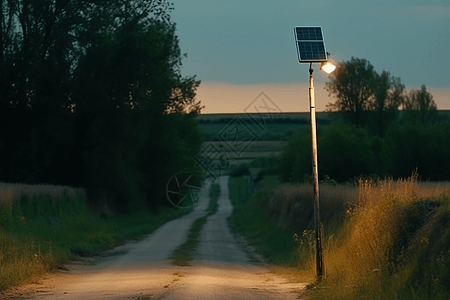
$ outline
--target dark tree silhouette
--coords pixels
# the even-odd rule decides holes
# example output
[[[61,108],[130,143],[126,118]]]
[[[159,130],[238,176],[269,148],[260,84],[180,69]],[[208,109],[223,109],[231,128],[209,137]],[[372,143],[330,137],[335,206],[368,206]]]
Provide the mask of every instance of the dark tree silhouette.
[[[389,72],[383,70],[381,74],[374,73],[373,86],[374,97],[370,109],[376,113],[375,118],[376,132],[381,136],[383,135],[388,125],[397,117],[397,113],[399,108],[403,102],[404,98],[404,90],[405,86],[401,82],[400,78],[391,76]]]
[[[341,111],[347,113],[348,117],[352,123],[358,126],[364,125],[367,118],[367,111],[369,111],[374,97],[373,88],[375,72],[374,67],[365,59],[361,59],[352,57],[350,61],[339,63],[335,72],[331,73],[330,80],[326,84],[326,88],[330,94],[336,96],[336,102],[327,104],[328,111]]]
[[[0,62],[0,117],[3,125],[0,129],[0,180],[18,182],[67,184],[87,187],[95,194],[105,190],[119,206],[134,198],[145,198],[150,202],[154,198],[146,180],[150,178],[162,178],[156,183],[162,185],[163,176],[191,167],[192,156],[200,144],[197,124],[190,119],[202,108],[195,100],[196,89],[200,83],[194,76],[184,77],[180,75],[181,53],[174,25],[169,18],[173,5],[166,0],[119,0],[115,1],[53,0],[2,0],[0,8],[1,49]],[[152,166],[145,163],[147,155],[165,155],[164,159],[155,159]],[[157,132],[169,131],[173,135],[169,138]],[[185,130],[190,130],[190,139],[185,139],[180,135],[187,136]],[[170,147],[174,151],[162,151]]]
[[[423,123],[433,121],[437,118],[437,106],[434,100],[432,95],[426,90],[426,86],[422,85],[420,90],[416,90],[412,89],[407,95],[404,100],[403,105],[408,120],[415,122],[421,122]]]
[[[389,72],[385,71],[377,73],[369,61],[362,59],[352,57],[350,61],[339,63],[335,72],[331,74],[330,80],[326,84],[326,88],[336,99],[335,103],[330,103],[326,106],[328,111],[340,111],[346,113],[349,120],[355,125],[359,126],[370,125],[378,135],[383,135],[389,124],[397,117],[399,108],[403,102],[405,97],[404,92],[405,87],[400,78],[392,76]]]

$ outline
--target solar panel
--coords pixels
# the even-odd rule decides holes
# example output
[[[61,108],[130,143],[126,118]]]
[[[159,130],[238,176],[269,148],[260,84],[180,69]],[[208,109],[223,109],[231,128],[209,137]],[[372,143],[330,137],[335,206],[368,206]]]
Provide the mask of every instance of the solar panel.
[[[326,52],[321,27],[295,27],[294,34],[296,39],[298,56],[300,63],[306,63],[327,61]]]

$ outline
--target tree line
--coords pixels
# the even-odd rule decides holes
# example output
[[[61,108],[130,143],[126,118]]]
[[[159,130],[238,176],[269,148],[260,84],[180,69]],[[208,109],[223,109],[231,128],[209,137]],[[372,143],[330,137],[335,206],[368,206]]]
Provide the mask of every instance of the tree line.
[[[183,77],[180,73],[182,55],[175,25],[169,17],[174,5],[164,0],[99,0],[95,1],[73,0],[2,0],[0,7],[1,20],[0,25],[0,117],[2,124],[0,131],[0,180],[10,182],[61,184],[86,187],[92,199],[102,199],[119,209],[129,209],[131,201],[137,205],[148,205],[155,210],[162,203],[165,183],[174,173],[193,168],[192,157],[197,153],[201,143],[201,135],[194,117],[201,109],[200,103],[195,101],[196,90],[200,83],[195,76]]]
[[[385,71],[378,74],[368,60],[356,58],[350,60],[340,63],[326,84],[326,88],[337,101],[328,104],[328,110],[340,112],[345,117],[335,121],[325,129],[319,126],[318,141],[319,175],[323,178],[329,178],[343,182],[362,176],[379,177],[408,177],[416,169],[425,180],[450,180],[450,123],[448,119],[439,117],[436,104],[424,85],[418,90],[411,89],[408,93],[400,79]],[[284,180],[294,182],[307,182],[311,180],[311,149],[310,134],[307,129],[291,135],[280,159],[280,170]]]
[[[378,134],[382,136],[391,122],[395,121],[398,117],[400,108],[404,112],[404,116],[410,121],[423,123],[433,121],[437,116],[437,107],[431,94],[426,89],[425,84],[418,90],[411,89],[408,93],[400,78],[392,75],[388,71],[376,72],[374,67],[368,60],[359,58],[352,57],[351,60],[342,62],[338,64],[335,72],[331,73],[330,78],[325,87],[330,94],[336,98],[336,102],[327,104],[327,110],[344,112],[348,121],[357,126],[369,126]]]

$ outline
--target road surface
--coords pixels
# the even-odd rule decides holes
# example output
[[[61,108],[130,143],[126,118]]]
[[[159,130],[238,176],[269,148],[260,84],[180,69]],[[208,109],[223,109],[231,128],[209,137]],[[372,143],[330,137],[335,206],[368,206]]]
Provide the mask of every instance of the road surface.
[[[137,299],[196,299],[201,300],[250,299],[300,299],[299,295],[306,284],[289,283],[287,279],[274,274],[263,262],[255,262],[254,256],[250,255],[247,247],[241,239],[237,240],[229,230],[226,219],[232,213],[232,206],[228,196],[228,177],[221,177],[217,179],[221,186],[221,194],[219,198],[219,207],[217,213],[209,217],[200,235],[200,245],[194,257],[193,266],[188,267],[172,266],[169,258],[172,252],[186,240],[187,234],[193,222],[198,218],[206,215],[205,210],[209,202],[209,193],[210,181],[205,186],[200,201],[193,212],[183,217],[167,223],[140,242],[127,244],[114,249],[115,252],[124,254],[94,260],[91,265],[88,261],[77,265],[73,264],[68,266],[69,270],[47,275],[45,279],[22,287],[12,291],[9,296],[15,299]]]

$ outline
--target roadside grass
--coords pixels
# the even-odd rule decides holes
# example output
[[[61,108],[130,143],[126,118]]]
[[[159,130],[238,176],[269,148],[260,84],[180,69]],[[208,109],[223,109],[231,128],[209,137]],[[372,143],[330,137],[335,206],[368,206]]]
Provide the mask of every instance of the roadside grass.
[[[54,199],[59,199],[64,193],[70,198],[75,198],[77,194],[82,194],[80,195],[86,196],[86,191],[82,188],[75,188],[67,186],[52,185],[46,184],[31,184],[9,183],[0,182],[0,196],[1,194],[0,203],[4,199],[10,199],[7,201],[18,201],[23,196],[30,198],[37,196],[47,195]],[[13,193],[13,196],[10,195],[5,198],[2,193]]]
[[[175,250],[171,256],[172,261],[172,265],[181,266],[192,266],[193,255],[197,248],[199,243],[199,238],[201,231],[207,220],[207,215],[196,220],[195,220],[190,230],[186,241]]]
[[[247,180],[243,177],[230,179],[230,197],[235,207],[232,220],[238,230],[261,254],[276,264],[275,271],[289,275],[295,281],[311,282],[306,293],[309,299],[450,299],[450,188],[449,184],[423,183],[417,181],[417,173],[410,178],[396,181],[389,179],[376,181],[370,180],[361,180],[358,186],[335,186],[321,185],[321,218],[325,228],[325,261],[326,277],[316,283],[314,258],[315,248],[313,225],[312,188],[306,185],[280,185],[274,177],[266,176],[259,185],[257,191],[253,196],[249,196]]]
[[[267,204],[271,195],[279,188],[280,182],[276,175],[267,175],[262,179],[253,195],[251,195],[251,186],[245,177],[230,177],[229,182],[229,196],[234,208],[231,220],[236,230],[267,260],[275,264],[273,270],[278,273],[287,275],[294,282],[303,282],[312,280],[312,275],[306,272],[298,273],[298,266],[299,257],[297,249],[297,244],[294,238],[296,231],[293,226],[287,226],[281,227],[277,225],[277,220],[275,215],[271,215],[267,208]]]
[[[206,210],[207,213],[208,211],[208,215],[212,215],[216,213],[218,209],[219,205],[218,203],[218,199],[220,195],[220,185],[217,183],[213,183],[210,188],[210,201]]]
[[[340,234],[333,240],[329,240],[326,246],[328,250],[325,259],[327,278],[313,287],[315,287],[309,294],[310,299],[450,299],[450,189],[449,185],[422,184],[417,181],[417,174],[407,179],[395,181],[389,179],[376,182],[371,180],[360,181],[358,200],[354,207],[347,213],[346,221]]]
[[[18,193],[17,185],[15,189],[10,186],[0,187],[0,291],[22,283],[53,268],[63,268],[63,264],[79,256],[90,255],[99,255],[104,251],[130,240],[140,239],[166,222],[189,212],[188,210],[180,210],[169,208],[161,208],[157,216],[147,211],[142,211],[126,215],[111,216],[107,219],[96,218],[91,212],[86,204],[84,193],[78,191],[66,192],[54,186],[49,188],[59,192],[51,194],[45,191],[31,193]],[[26,187],[34,191],[37,189]]]
[[[194,221],[190,230],[187,238],[185,242],[176,249],[171,255],[172,265],[183,266],[192,266],[193,255],[197,248],[199,244],[199,240],[200,234],[203,228],[207,221],[208,217],[216,213],[218,209],[218,199],[220,195],[220,185],[217,183],[213,183],[210,188],[210,201],[206,210],[208,214],[207,216],[201,217]]]

